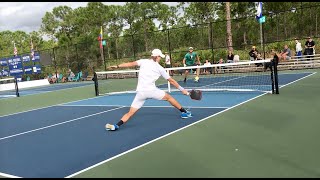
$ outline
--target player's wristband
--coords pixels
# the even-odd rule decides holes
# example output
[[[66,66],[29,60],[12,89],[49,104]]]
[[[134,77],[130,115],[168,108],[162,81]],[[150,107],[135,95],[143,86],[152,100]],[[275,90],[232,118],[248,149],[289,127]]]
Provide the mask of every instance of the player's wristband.
[[[181,91],[185,90],[184,89],[184,88],[180,86],[177,88]]]

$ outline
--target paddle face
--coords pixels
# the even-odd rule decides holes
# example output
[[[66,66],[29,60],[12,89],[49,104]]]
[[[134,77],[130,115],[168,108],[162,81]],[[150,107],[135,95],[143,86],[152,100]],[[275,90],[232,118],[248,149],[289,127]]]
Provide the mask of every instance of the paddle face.
[[[190,95],[191,99],[196,100],[201,100],[202,98],[202,91],[198,90],[192,90],[191,92],[190,90]]]

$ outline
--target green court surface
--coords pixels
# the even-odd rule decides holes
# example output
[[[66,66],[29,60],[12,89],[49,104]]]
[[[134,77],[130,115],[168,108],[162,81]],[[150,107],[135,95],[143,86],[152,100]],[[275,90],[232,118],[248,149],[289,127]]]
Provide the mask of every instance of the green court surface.
[[[298,177],[315,178],[320,176],[320,155],[320,143],[318,143],[320,123],[319,119],[320,97],[319,93],[320,87],[320,70],[309,70],[317,73],[280,89],[280,95],[267,94],[233,108],[182,130],[115,158],[107,162],[89,169],[73,177],[75,178],[126,177],[149,177],[154,178],[158,177],[189,178],[195,177],[204,178],[209,177],[216,178],[220,177],[224,178],[233,177],[281,178]],[[0,99],[0,115],[9,114],[82,99],[94,97],[94,85],[90,87],[78,88],[16,98]]]

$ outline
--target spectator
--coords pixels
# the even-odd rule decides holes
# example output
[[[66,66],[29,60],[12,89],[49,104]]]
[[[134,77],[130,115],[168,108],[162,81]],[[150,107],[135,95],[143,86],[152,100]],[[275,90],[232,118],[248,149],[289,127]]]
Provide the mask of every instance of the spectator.
[[[165,68],[171,68],[171,61],[170,56],[167,51],[166,53],[165,51]],[[172,75],[172,71],[170,69],[169,73],[171,77]]]
[[[204,68],[204,73],[207,74],[210,72],[211,74],[211,67],[207,67],[209,68]],[[209,66],[212,64],[208,61],[210,60],[206,60],[204,64],[204,66]]]
[[[50,84],[56,83],[57,79],[57,74],[56,73],[52,73],[52,75],[49,81]]]
[[[240,61],[240,59],[239,55],[235,54],[237,55],[234,55],[234,63],[236,63]]]
[[[285,45],[283,50],[280,54],[280,62],[282,57],[283,60],[290,60],[291,58],[291,51],[288,47],[288,45]]]
[[[227,63],[233,63],[234,59],[234,55],[230,49],[228,52],[227,59]]]
[[[299,60],[301,58],[302,54],[302,48],[301,44],[296,37],[295,41],[296,45],[296,55],[298,58]]]
[[[224,68],[222,66],[218,66],[216,70],[217,73],[220,73],[221,72],[221,68],[222,69]],[[220,58],[218,62],[218,64],[223,64],[224,62],[223,58]]]
[[[270,62],[266,62],[264,65],[264,71],[267,71],[267,69],[271,69],[269,70],[272,71],[272,67],[276,64],[278,64],[279,58],[275,50],[273,49],[272,49],[270,54],[272,59]]]
[[[69,83],[71,81],[73,81],[73,79],[75,76],[75,75],[71,70],[70,68],[68,71],[68,79]]]
[[[256,48],[256,46],[252,46],[252,50],[249,52],[250,60],[251,61],[257,60],[257,56],[258,52]]]
[[[258,53],[257,56],[257,60],[263,60],[260,53]],[[257,67],[262,66],[264,65],[261,63],[256,63],[256,65]]]
[[[308,57],[312,57],[309,55],[312,55],[316,52],[314,51],[315,47],[315,43],[310,36],[309,38],[308,36],[308,39],[305,44],[305,55],[308,55]]]

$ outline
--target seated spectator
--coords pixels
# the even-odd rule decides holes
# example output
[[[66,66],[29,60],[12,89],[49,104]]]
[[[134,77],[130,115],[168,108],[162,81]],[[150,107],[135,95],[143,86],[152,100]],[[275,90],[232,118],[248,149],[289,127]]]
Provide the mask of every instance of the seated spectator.
[[[58,72],[59,80],[59,82],[63,82],[61,83],[67,82],[66,77],[63,76],[63,74]],[[61,79],[60,80],[60,78],[61,78]]]
[[[223,58],[220,58],[218,62],[218,64],[223,64],[224,62]],[[217,67],[216,72],[218,73],[222,71],[220,70],[224,68],[223,67]]]
[[[283,50],[280,54],[280,62],[281,60],[281,59],[286,60],[290,60],[291,58],[291,51],[288,47],[288,45],[285,45]]]
[[[274,49],[272,49],[270,54],[270,58],[271,58],[273,59],[269,62],[264,63],[264,71],[267,71],[267,69],[271,69],[269,70],[272,71],[272,67],[276,64],[278,64],[279,58],[278,54],[277,53]]]
[[[69,83],[71,81],[73,81],[73,79],[75,76],[75,75],[71,70],[70,68],[68,71],[68,79]]]
[[[57,82],[57,77],[56,73],[52,73],[52,75],[49,80],[49,83],[52,84]]]
[[[256,48],[256,46],[252,46],[252,50],[249,52],[250,60],[251,61],[257,60],[257,56],[258,52]]]
[[[207,67],[209,68],[204,68],[204,71],[203,71],[205,74],[209,74],[207,73],[211,72],[211,67]],[[204,64],[204,66],[209,66],[212,64],[208,61],[210,60],[206,60]]]
[[[51,85],[51,76],[52,76],[49,72],[46,78]]]
[[[257,60],[263,60],[260,53],[258,53],[257,56]],[[256,63],[256,65],[257,67],[262,66],[264,65],[261,63]]]
[[[234,55],[230,49],[228,52],[227,59],[227,63],[233,63],[234,59]]]
[[[234,63],[236,63],[240,61],[240,59],[239,55],[236,54],[234,57]]]

